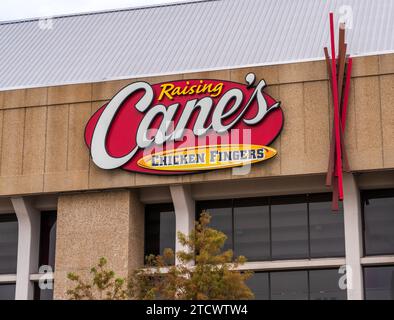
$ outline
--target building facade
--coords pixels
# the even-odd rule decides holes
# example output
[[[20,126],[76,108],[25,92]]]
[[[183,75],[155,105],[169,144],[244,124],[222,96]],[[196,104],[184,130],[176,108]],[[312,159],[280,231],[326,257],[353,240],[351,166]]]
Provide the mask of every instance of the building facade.
[[[367,52],[354,57],[348,109],[348,119],[343,138],[351,172],[344,172],[344,199],[338,212],[331,212],[332,190],[325,185],[332,131],[333,113],[329,75],[323,57],[308,61],[248,64],[226,67],[201,69],[197,72],[174,72],[166,75],[126,77],[120,80],[98,81],[64,84],[57,83],[16,88],[5,87],[0,94],[0,299],[66,299],[66,291],[71,285],[66,276],[71,270],[86,276],[99,257],[106,257],[114,271],[123,276],[144,265],[144,255],[151,253],[159,254],[166,247],[181,249],[175,238],[176,231],[189,233],[199,213],[207,209],[212,216],[212,226],[224,232],[228,237],[225,247],[249,259],[242,269],[256,271],[249,284],[258,299],[394,299],[394,53],[383,52],[371,54]],[[136,80],[153,84],[192,79],[214,79],[244,83],[245,75],[251,72],[269,85],[264,91],[280,102],[284,117],[283,129],[271,146],[279,152],[273,159],[253,164],[249,173],[238,175],[230,168],[185,175],[154,175],[117,169],[104,171],[93,162],[85,142],[85,127],[94,113],[113,98],[123,88]],[[50,270],[46,277],[54,283],[53,289],[39,289],[38,282]],[[343,285],[346,265],[348,286]]]

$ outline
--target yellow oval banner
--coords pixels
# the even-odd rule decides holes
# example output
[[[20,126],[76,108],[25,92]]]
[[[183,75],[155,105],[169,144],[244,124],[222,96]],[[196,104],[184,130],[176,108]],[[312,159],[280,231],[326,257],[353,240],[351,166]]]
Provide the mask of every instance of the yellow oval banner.
[[[164,151],[147,155],[142,158],[137,162],[140,167],[161,171],[198,171],[241,166],[263,161],[274,157],[278,152],[274,149],[266,146],[245,144],[227,144],[225,145],[215,145],[191,147]]]

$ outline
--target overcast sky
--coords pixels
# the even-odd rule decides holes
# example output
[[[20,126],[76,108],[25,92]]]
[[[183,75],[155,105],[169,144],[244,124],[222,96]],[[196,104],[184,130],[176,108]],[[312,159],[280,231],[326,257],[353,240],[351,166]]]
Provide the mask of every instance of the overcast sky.
[[[187,0],[0,0],[0,21],[15,20],[36,17],[40,17],[58,15],[73,13],[111,9],[150,5],[166,3],[180,2],[184,2]]]

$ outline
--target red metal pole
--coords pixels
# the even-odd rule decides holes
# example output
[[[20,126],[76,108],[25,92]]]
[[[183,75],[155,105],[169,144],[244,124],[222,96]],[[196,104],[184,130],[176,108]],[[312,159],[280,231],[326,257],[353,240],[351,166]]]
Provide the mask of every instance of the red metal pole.
[[[332,62],[331,66],[332,78],[332,88],[333,94],[334,114],[335,134],[336,166],[336,174],[338,177],[338,183],[339,199],[343,201],[343,187],[342,164],[342,160],[340,140],[340,123],[339,114],[338,91],[336,64],[335,42],[334,35],[334,24],[333,13],[330,13],[330,28],[331,44]]]
[[[352,63],[352,59],[351,56],[348,60],[348,64],[346,78],[344,95],[342,112],[341,117],[342,130],[343,132],[345,131],[346,123],[346,116],[348,104],[349,95],[351,80]]]

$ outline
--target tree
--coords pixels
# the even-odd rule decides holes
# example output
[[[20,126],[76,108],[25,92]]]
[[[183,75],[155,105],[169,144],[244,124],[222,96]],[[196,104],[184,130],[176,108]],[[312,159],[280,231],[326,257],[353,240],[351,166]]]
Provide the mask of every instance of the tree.
[[[244,282],[252,275],[252,271],[240,272],[237,268],[246,262],[245,257],[241,256],[234,259],[232,250],[222,251],[223,246],[227,238],[223,233],[209,227],[210,216],[207,212],[203,212],[190,235],[177,232],[178,241],[184,246],[185,250],[177,252],[178,265],[172,265],[175,255],[172,249],[166,249],[162,256],[147,256],[147,266],[136,270],[127,278],[117,278],[114,272],[106,269],[107,259],[101,258],[97,266],[91,269],[92,279],[88,283],[84,281],[77,275],[73,273],[68,274],[68,278],[76,283],[76,287],[66,292],[71,299],[132,299],[151,300],[156,299],[173,300],[177,299],[192,300],[223,299],[253,299],[253,294]]]
[[[76,286],[72,289],[66,292],[70,299],[75,300],[97,300],[95,299],[104,300],[123,300],[128,297],[128,293],[125,287],[126,280],[123,278],[116,278],[114,271],[106,269],[107,261],[105,258],[100,258],[96,267],[92,267],[90,271],[92,278],[90,283],[83,281],[80,276],[74,273],[69,273],[67,276],[71,281],[76,282]]]

